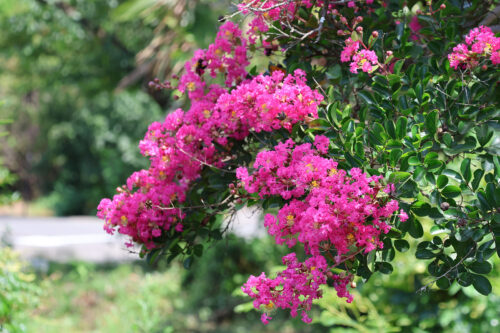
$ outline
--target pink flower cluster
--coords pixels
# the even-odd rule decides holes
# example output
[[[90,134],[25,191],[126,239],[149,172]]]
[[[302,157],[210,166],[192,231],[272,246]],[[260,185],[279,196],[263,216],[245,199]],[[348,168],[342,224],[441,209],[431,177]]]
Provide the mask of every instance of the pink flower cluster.
[[[221,153],[216,148],[216,144],[224,146],[229,151],[233,140],[242,140],[252,131],[270,131],[282,128],[290,130],[295,123],[303,121],[309,116],[317,117],[317,108],[322,99],[322,95],[306,86],[304,71],[298,70],[292,75],[286,75],[278,70],[270,76],[260,75],[250,80],[243,80],[247,73],[241,65],[247,63],[246,56],[240,55],[241,61],[240,65],[220,70],[235,58],[228,55],[246,42],[241,37],[241,31],[235,27],[233,23],[229,22],[221,27],[217,41],[206,50],[198,51],[186,67],[186,73],[180,80],[182,89],[186,90],[191,100],[191,108],[186,112],[180,109],[168,115],[163,123],[156,122],[150,125],[145,137],[140,143],[141,153],[150,158],[151,164],[150,168],[132,174],[124,187],[118,189],[119,193],[111,199],[103,199],[98,208],[98,216],[105,220],[105,230],[112,234],[115,230],[131,237],[132,242],[143,244],[150,249],[156,247],[155,238],[159,237],[174,227],[176,231],[183,231],[182,219],[186,218],[180,207],[192,182],[199,177],[204,165],[223,166],[222,160],[230,153]],[[216,85],[206,86],[203,73],[206,69],[227,77],[226,88]],[[200,58],[206,66],[202,71],[192,65],[200,63]],[[223,52],[215,58],[217,47],[213,45],[218,45]],[[238,81],[242,82],[230,92],[231,85]],[[230,41],[239,45],[236,47],[225,44]],[[194,89],[189,88],[191,83],[195,85]]]
[[[247,41],[243,38],[242,33],[238,26],[232,22],[228,21],[220,27],[214,42],[206,50],[200,49],[195,52],[193,58],[185,64],[185,73],[180,80],[178,89],[183,92],[187,92],[190,100],[206,99],[207,89],[216,90],[214,97],[223,92],[215,87],[208,87],[204,78],[204,74],[208,70],[211,77],[214,78],[220,75],[225,78],[225,84],[229,87],[235,84],[239,84],[247,74],[245,68],[249,63],[247,55]]]
[[[452,53],[448,55],[450,66],[455,69],[461,68],[462,69],[471,69],[477,67],[482,60],[488,57],[493,65],[500,64],[500,38],[495,36],[491,29],[485,26],[481,26],[471,30],[465,39],[465,44],[459,44],[454,48]]]
[[[351,61],[350,66],[350,71],[353,73],[357,73],[360,68],[364,72],[370,73],[373,71],[373,67],[378,65],[378,58],[375,52],[371,50],[365,49],[359,50],[361,43],[360,41],[354,41],[349,37],[345,42],[346,46],[344,48],[341,53],[341,62],[347,62]]]
[[[282,263],[288,267],[278,274],[276,278],[272,279],[267,277],[264,272],[259,277],[251,276],[241,289],[251,297],[255,299],[253,303],[255,308],[264,310],[261,319],[264,324],[268,323],[269,319],[273,319],[269,315],[275,308],[290,309],[292,317],[296,317],[300,309],[303,322],[311,323],[311,319],[307,313],[311,308],[313,300],[322,297],[320,286],[327,283],[327,276],[328,266],[324,256],[314,256],[309,258],[303,263],[299,262],[295,253],[291,253],[282,258]]]
[[[277,217],[271,214],[265,215],[265,225],[278,244],[285,244],[291,247],[299,243],[303,245],[306,253],[316,262],[326,262],[325,254],[335,267],[354,253],[367,252],[383,247],[380,237],[380,233],[387,233],[391,228],[387,221],[399,208],[396,200],[388,201],[378,194],[382,187],[380,183],[381,176],[369,176],[355,167],[348,172],[336,168],[338,163],[324,156],[328,151],[329,140],[323,136],[317,136],[314,143],[315,149],[309,143],[297,145],[291,140],[278,144],[273,151],[263,151],[258,154],[251,175],[246,168],[237,168],[237,176],[249,193],[258,193],[260,197],[278,196],[288,201],[279,211]],[[269,293],[265,292],[259,293],[249,292],[253,286],[259,290],[274,290],[273,304],[292,309],[292,315],[299,306],[306,312],[309,306],[296,301],[296,293],[284,292],[288,289],[298,291],[294,286],[302,286],[310,271],[304,270],[294,275],[289,273],[290,268],[279,274],[278,279],[270,280],[261,275],[259,278],[250,278],[243,290],[256,299],[254,305],[269,304]],[[347,278],[331,276],[339,296],[351,298],[346,290]],[[327,274],[328,266],[320,265],[319,271],[323,275]],[[310,295],[319,295],[307,290],[307,300],[318,298]],[[402,222],[409,217],[402,211],[399,216]],[[295,288],[285,288],[282,276],[286,276],[286,284]],[[317,285],[326,283],[326,279],[316,279]],[[284,301],[277,302],[276,297],[284,297]],[[291,280],[299,274],[298,280]],[[316,287],[315,292],[320,292]]]

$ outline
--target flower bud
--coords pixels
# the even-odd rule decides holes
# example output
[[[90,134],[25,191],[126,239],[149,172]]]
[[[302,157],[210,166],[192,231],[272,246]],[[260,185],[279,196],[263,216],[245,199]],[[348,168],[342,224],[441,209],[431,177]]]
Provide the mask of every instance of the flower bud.
[[[363,27],[360,26],[356,28],[356,31],[361,34],[362,32],[363,34]]]
[[[386,55],[389,57],[393,55],[393,52],[389,50],[390,51],[386,51]]]
[[[374,38],[378,38],[379,34],[378,31],[374,31],[373,30],[372,35]]]
[[[363,21],[363,17],[359,16],[357,16],[356,19],[357,22],[361,23]]]
[[[445,4],[441,4],[440,9],[442,10],[446,8],[446,5]]]

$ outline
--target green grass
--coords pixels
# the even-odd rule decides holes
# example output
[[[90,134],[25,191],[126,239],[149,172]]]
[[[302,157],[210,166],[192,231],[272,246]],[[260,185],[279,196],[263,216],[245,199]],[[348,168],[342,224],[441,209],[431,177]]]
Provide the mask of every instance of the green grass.
[[[179,298],[180,290],[180,268],[174,266],[167,271],[155,272],[149,272],[138,265],[132,264],[125,264],[112,267],[98,267],[83,263],[76,263],[72,265],[52,267],[50,274],[41,281],[41,285],[44,291],[39,307],[34,313],[27,325],[27,332],[164,332],[173,332],[173,327],[185,324],[177,322],[180,318],[174,314],[183,307],[183,300]]]

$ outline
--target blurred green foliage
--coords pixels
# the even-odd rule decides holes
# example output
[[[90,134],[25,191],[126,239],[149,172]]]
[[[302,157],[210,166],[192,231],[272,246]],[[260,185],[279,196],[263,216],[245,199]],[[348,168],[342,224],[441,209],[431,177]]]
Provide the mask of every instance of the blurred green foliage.
[[[0,205],[8,204],[15,200],[19,197],[19,192],[13,192],[11,188],[18,178],[7,168],[5,166],[2,158],[0,156]],[[0,119],[0,137],[8,135],[8,131],[3,131],[3,125],[13,122],[9,119]],[[0,111],[2,107],[2,103],[0,103]]]
[[[14,185],[27,201],[47,194],[58,215],[93,214],[101,198],[110,196],[129,174],[147,165],[147,159],[141,159],[137,145],[151,122],[162,120],[168,107],[173,107],[168,93],[151,91],[147,86],[148,81],[157,76],[164,78],[182,68],[182,63],[195,47],[208,43],[215,33],[217,16],[224,1],[48,0],[3,0],[0,4],[0,96],[5,102],[1,110],[0,118],[10,118],[14,123],[7,125],[10,135],[0,139],[2,146],[0,150],[7,168],[16,175],[18,181]]]
[[[104,196],[132,171],[143,166],[145,162],[138,159],[137,143],[151,121],[162,119],[160,109],[153,99],[138,90],[114,94],[113,90],[120,79],[134,68],[134,57],[151,35],[151,28],[138,29],[139,24],[132,22],[126,25],[115,24],[109,18],[109,12],[117,5],[117,1],[41,1],[23,0],[2,2],[0,9],[0,26],[3,32],[0,38],[0,85],[5,103],[2,113],[15,121],[9,127],[10,133],[2,150],[6,164],[19,178],[18,187],[25,198],[51,192],[59,199],[55,208],[58,214],[77,214],[93,212],[100,197]]]
[[[14,333],[27,331],[25,324],[29,316],[29,311],[35,307],[38,303],[38,297],[41,291],[40,287],[30,282],[35,279],[35,275],[26,271],[27,267],[25,263],[21,261],[18,254],[8,247],[0,246],[0,332]]]

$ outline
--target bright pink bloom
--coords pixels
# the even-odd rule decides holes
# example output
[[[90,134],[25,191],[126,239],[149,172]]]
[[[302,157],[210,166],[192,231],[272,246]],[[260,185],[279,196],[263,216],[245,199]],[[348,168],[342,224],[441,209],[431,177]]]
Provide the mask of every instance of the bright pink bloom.
[[[477,67],[481,61],[489,57],[490,61],[495,65],[500,63],[500,39],[494,35],[490,28],[481,25],[480,27],[472,29],[465,38],[466,44],[459,44],[454,48],[452,53],[448,55],[450,66],[455,69],[459,67],[463,69],[471,69]]]
[[[271,307],[290,308],[292,317],[297,314],[297,309],[303,309],[302,315],[303,321],[310,322],[307,313],[313,300],[322,296],[317,287],[326,283],[328,270],[344,261],[354,252],[368,252],[384,246],[379,237],[390,230],[389,220],[399,208],[397,202],[393,200],[386,202],[382,199],[378,200],[378,193],[383,188],[380,182],[381,176],[369,176],[355,167],[348,173],[337,168],[337,162],[322,156],[327,152],[328,142],[327,137],[317,136],[314,144],[318,149],[313,149],[309,143],[297,145],[291,140],[278,144],[273,151],[261,151],[257,156],[251,173],[245,168],[238,168],[237,177],[249,193],[258,193],[261,198],[279,196],[288,201],[275,216],[270,214],[266,215],[264,224],[278,244],[285,244],[290,247],[301,243],[309,257],[304,264],[297,263],[294,252],[282,259],[287,268],[274,279],[267,278],[263,272],[259,278],[251,276],[242,289],[251,297],[255,298],[254,305],[257,309],[264,305],[264,309]],[[346,298],[350,302],[352,297],[347,290],[347,285],[353,277],[332,275],[338,295]],[[323,253],[328,250],[333,250],[336,254],[335,260],[329,264]],[[401,210],[399,216],[402,221],[409,217]]]
[[[127,181],[127,185],[119,189],[113,199],[103,199],[99,205],[97,215],[105,221],[104,229],[111,234],[115,231],[130,237],[132,242],[143,244],[150,249],[157,247],[155,239],[171,229],[181,233],[185,214],[181,209],[191,185],[200,175],[205,164],[224,167],[222,161],[226,156],[216,149],[216,144],[227,146],[231,140],[242,140],[252,131],[270,131],[283,128],[290,130],[295,123],[305,121],[307,117],[317,117],[317,107],[324,97],[307,86],[304,71],[298,70],[291,76],[276,70],[271,76],[260,75],[250,80],[245,80],[247,59],[245,41],[240,30],[231,21],[221,26],[214,43],[206,50],[197,50],[193,58],[185,64],[186,72],[181,78],[179,88],[186,92],[191,101],[191,108],[186,112],[179,109],[168,115],[163,123],[155,122],[151,124],[145,137],[139,145],[142,154],[150,159],[150,168],[132,174]],[[226,87],[205,82],[213,76],[226,79]]]

